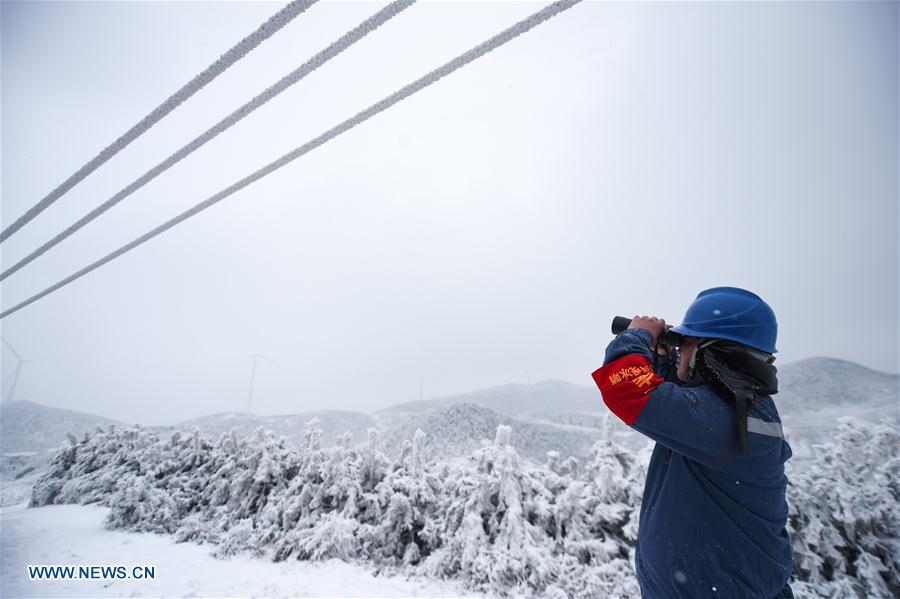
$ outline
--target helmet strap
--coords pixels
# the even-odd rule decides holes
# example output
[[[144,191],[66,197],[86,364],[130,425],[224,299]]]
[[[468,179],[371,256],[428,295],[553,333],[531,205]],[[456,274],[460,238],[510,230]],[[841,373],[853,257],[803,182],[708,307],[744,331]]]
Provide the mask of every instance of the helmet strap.
[[[688,375],[687,380],[693,380],[695,373],[695,369],[697,357],[700,350],[709,346],[719,340],[717,339],[707,339],[701,341],[693,351],[689,360],[688,369]]]

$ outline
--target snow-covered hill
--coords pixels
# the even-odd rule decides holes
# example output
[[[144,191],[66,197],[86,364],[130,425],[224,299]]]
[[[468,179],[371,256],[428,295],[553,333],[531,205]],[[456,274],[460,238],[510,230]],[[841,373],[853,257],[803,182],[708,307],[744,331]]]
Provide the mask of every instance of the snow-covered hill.
[[[529,412],[554,414],[592,412],[603,411],[602,401],[595,388],[562,381],[547,380],[533,384],[508,384],[447,397],[400,403],[378,411],[374,414],[392,425],[410,415],[420,413],[437,408],[464,403],[478,405],[503,414],[514,416]]]
[[[511,425],[513,432],[513,444],[518,448],[521,456],[539,463],[546,462],[548,451],[558,451],[563,458],[571,456],[586,458],[593,443],[603,436],[602,428],[567,426],[519,418],[502,413],[483,406],[469,403],[457,403],[445,406],[438,406],[426,411],[407,416],[402,423],[384,432],[382,446],[388,455],[397,455],[404,441],[414,438],[416,430],[421,429],[426,435],[426,459],[468,456],[482,445],[482,440],[492,441],[499,424]]]
[[[347,432],[351,433],[351,444],[366,442],[369,428],[380,428],[378,421],[373,416],[361,412],[334,410],[321,410],[295,414],[272,416],[266,416],[243,413],[221,413],[180,422],[169,428],[176,429],[189,429],[195,426],[203,437],[217,440],[221,435],[235,428],[238,436],[245,437],[253,433],[256,428],[261,427],[285,438],[288,443],[298,446],[302,440],[302,433],[305,423],[316,417],[319,421],[319,428],[323,431],[322,444],[328,446],[337,443],[339,436]]]
[[[42,452],[57,446],[65,441],[67,431],[80,437],[86,432],[92,431],[98,426],[106,427],[111,424],[124,425],[119,422],[93,414],[45,406],[31,401],[17,400],[0,403],[0,448],[4,454],[26,452]]]
[[[778,369],[780,394],[786,412],[819,410],[833,406],[851,413],[857,410],[865,412],[870,408],[899,408],[898,397],[900,390],[900,375],[876,371],[853,362],[828,357],[815,357],[786,364]]]
[[[885,417],[895,424],[900,420],[900,376],[873,370],[852,362],[831,358],[817,357],[783,365],[778,372],[780,392],[774,397],[785,427],[786,434],[797,459],[809,459],[815,456],[815,444],[828,442],[836,431],[841,418],[851,417],[870,424],[875,424]]]
[[[900,376],[873,370],[852,362],[833,358],[815,357],[779,366],[779,393],[774,397],[796,458],[801,461],[815,456],[814,444],[828,441],[837,429],[840,418],[851,417],[873,425],[886,418],[895,423],[900,421]],[[600,427],[607,412],[596,388],[555,381],[547,381],[533,385],[511,384],[449,397],[398,404],[376,412],[376,416],[408,435],[412,421],[440,427],[440,413],[453,405],[474,404],[508,417],[513,416],[520,422],[530,422],[540,431],[535,439],[545,439],[548,431],[560,434],[557,445],[577,450],[582,435]],[[616,421],[611,425],[619,443],[638,448],[642,438]],[[475,427],[465,442],[448,441],[447,449],[472,447],[472,439],[483,435],[475,418]],[[512,423],[485,412],[485,423]],[[546,446],[529,453],[522,443],[523,453],[532,458]],[[438,431],[428,430],[430,441],[442,435]],[[513,427],[517,431],[524,430],[520,424]],[[473,418],[463,418],[461,422],[469,422]],[[546,425],[558,425],[547,430]]]
[[[123,425],[113,420],[88,413],[48,407],[25,399],[0,403],[0,446],[2,450],[0,457],[0,506],[14,505],[28,499],[34,482],[45,471],[48,459],[55,448],[66,442],[66,433],[70,432],[80,438],[87,432],[93,432],[98,426],[107,427],[111,424]]]
[[[324,446],[333,445],[341,434],[350,431],[352,444],[365,442],[369,428],[379,429],[381,442],[387,452],[394,451],[420,427],[427,433],[428,451],[438,455],[465,455],[480,446],[481,439],[491,439],[498,423],[510,424],[519,440],[517,445],[525,457],[542,461],[547,450],[558,450],[563,455],[582,455],[598,436],[608,414],[595,387],[558,381],[545,381],[534,384],[509,384],[448,397],[396,404],[371,414],[350,411],[324,410],[290,415],[264,416],[242,413],[221,413],[180,422],[167,427],[147,427],[159,431],[197,427],[202,435],[213,440],[235,427],[239,436],[248,436],[258,427],[268,428],[294,446],[301,440],[305,422],[318,417]],[[797,459],[813,457],[813,444],[827,441],[837,428],[839,418],[849,416],[871,424],[885,417],[897,422],[900,417],[900,375],[875,371],[851,362],[830,358],[812,358],[779,366],[780,392],[774,397]],[[67,430],[79,436],[97,427],[121,423],[96,415],[47,407],[30,401],[14,401],[0,405],[3,453],[43,452],[64,442]],[[618,442],[637,449],[644,439],[614,419],[610,425]],[[6,459],[1,468],[8,482],[17,472],[8,472],[12,462]]]
[[[54,450],[48,450],[44,452],[29,452],[7,453],[0,455],[0,506],[12,506],[29,500],[32,487],[37,480],[46,470],[48,462]]]

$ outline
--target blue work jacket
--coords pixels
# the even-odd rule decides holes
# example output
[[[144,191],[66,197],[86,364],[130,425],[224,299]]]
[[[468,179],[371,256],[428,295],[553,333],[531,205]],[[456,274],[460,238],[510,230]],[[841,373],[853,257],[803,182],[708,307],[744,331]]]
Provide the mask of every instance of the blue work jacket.
[[[635,567],[643,597],[655,599],[683,598],[764,599],[793,596],[787,583],[792,569],[792,553],[786,527],[788,512],[784,463],[793,453],[782,435],[779,415],[770,396],[758,397],[748,409],[748,456],[741,453],[737,424],[737,414],[733,404],[705,382],[682,383],[677,379],[673,362],[650,351],[651,335],[643,329],[630,329],[618,335],[607,348],[604,366],[592,374],[608,407],[628,425],[656,442],[650,461],[641,507]]]

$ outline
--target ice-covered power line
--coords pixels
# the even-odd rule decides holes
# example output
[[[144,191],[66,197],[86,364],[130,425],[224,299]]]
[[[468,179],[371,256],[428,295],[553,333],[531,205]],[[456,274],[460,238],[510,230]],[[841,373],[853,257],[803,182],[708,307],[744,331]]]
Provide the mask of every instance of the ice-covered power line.
[[[67,179],[0,233],[0,242],[4,241],[51,205],[69,190],[127,146],[168,114],[239,60],[319,0],[294,0],[270,18],[181,88]]]
[[[0,320],[10,315],[98,268],[233,194],[361,123],[493,50],[577,4],[582,0],[558,0],[477,46],[460,55],[332,128],[315,138],[247,176],[232,185],[84,268],[14,306],[0,313]]]
[[[416,0],[396,0],[364,21],[299,67],[244,104],[193,140],[188,143],[70,226],[0,274],[0,281],[4,280],[95,219],[161,174],[228,129],[343,51],[413,4]]]

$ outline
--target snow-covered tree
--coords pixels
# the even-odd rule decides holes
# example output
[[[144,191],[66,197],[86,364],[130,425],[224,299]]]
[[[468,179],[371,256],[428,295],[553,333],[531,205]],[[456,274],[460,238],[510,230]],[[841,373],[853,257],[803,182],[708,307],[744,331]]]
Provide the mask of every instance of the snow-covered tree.
[[[466,460],[428,460],[428,439],[419,429],[390,457],[380,451],[376,431],[370,431],[368,442],[354,447],[346,435],[333,447],[322,447],[320,426],[314,419],[304,426],[302,447],[293,448],[261,428],[245,439],[232,430],[213,443],[191,430],[162,437],[138,428],[97,430],[60,448],[33,489],[31,506],[53,503],[98,503],[111,507],[105,524],[111,527],[173,534],[177,540],[210,543],[219,557],[247,551],[275,560],[336,558],[363,563],[380,571],[461,579],[470,589],[498,596],[580,597],[591,596],[631,597],[639,594],[632,567],[647,454],[619,447],[610,431],[597,441],[584,464],[551,451],[544,466],[523,461],[513,444],[513,429],[500,423],[493,441],[487,441]],[[890,423],[873,429],[847,420],[831,445],[820,447],[820,460],[806,469],[789,472],[789,526],[795,554],[794,590],[798,597],[900,597],[900,433]]]
[[[802,472],[793,471],[789,477],[790,531],[795,558],[795,576],[800,580],[834,589],[853,589],[857,597],[900,597],[900,495],[900,434],[894,425],[887,422],[872,429],[850,419],[844,419],[832,444],[818,446],[819,460]],[[836,582],[846,578],[852,582]]]

